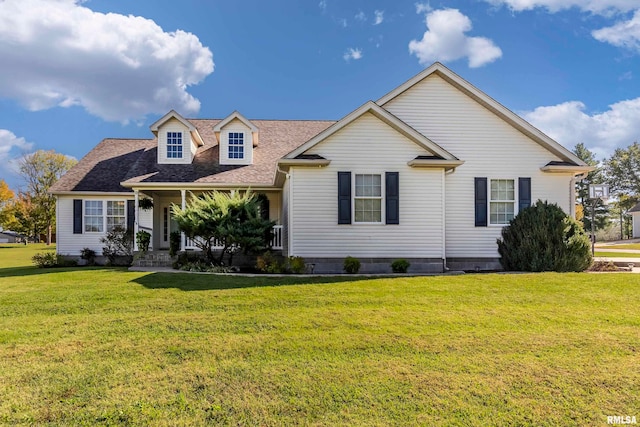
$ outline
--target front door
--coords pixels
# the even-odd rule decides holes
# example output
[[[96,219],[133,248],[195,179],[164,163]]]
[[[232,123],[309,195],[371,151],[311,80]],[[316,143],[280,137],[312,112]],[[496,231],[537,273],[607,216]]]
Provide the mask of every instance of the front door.
[[[171,203],[167,203],[161,205],[161,224],[160,247],[167,249],[170,247],[170,234],[174,231],[178,231],[178,226],[176,221],[175,221],[171,212]]]

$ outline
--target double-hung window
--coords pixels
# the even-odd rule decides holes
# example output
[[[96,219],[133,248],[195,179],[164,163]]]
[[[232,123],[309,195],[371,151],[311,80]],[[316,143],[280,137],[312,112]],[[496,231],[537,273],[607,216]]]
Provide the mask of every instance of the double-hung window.
[[[355,174],[354,218],[356,223],[382,223],[382,195],[381,174]]]
[[[229,132],[228,137],[228,159],[244,159],[244,132]]]
[[[183,156],[182,132],[167,132],[167,158],[172,159],[181,159]]]
[[[84,221],[84,232],[104,232],[103,202],[101,200],[85,200]]]
[[[118,226],[126,228],[126,201],[106,201],[106,210],[105,207],[105,202],[101,200],[84,200],[84,231],[92,233],[95,232],[99,233],[112,230]]]
[[[492,179],[490,182],[490,199],[489,204],[490,206],[489,217],[491,225],[503,225],[508,224],[514,218],[515,204],[515,187],[513,179]]]
[[[107,211],[106,220],[107,230],[109,231],[118,226],[125,228],[126,226],[126,222],[125,211],[126,213],[125,201],[107,201]]]

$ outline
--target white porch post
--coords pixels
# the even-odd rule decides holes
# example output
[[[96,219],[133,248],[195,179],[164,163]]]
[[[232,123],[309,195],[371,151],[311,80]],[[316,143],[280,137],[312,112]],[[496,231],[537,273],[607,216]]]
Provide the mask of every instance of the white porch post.
[[[182,189],[181,192],[181,207],[183,211],[186,207],[186,190]],[[185,233],[181,231],[181,251],[185,251],[185,243],[186,245],[185,238]]]
[[[134,205],[134,251],[138,251],[139,250],[136,237],[139,230],[139,190],[134,190],[134,196],[135,200]]]

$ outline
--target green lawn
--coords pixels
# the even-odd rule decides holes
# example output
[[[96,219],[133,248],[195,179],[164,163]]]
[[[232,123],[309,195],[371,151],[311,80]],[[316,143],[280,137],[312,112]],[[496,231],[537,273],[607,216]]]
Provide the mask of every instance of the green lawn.
[[[596,249],[600,248],[603,249],[607,249],[624,250],[628,249],[635,250],[640,250],[640,244],[617,244],[615,245],[596,245]]]
[[[37,248],[0,247],[0,424],[49,425],[450,425],[606,425],[606,415],[640,415],[640,274],[502,274],[360,280],[356,279],[236,278],[226,276],[140,273],[101,268],[42,270],[24,265]]]
[[[640,253],[618,252],[600,251],[596,250],[595,252],[595,256],[598,257],[619,258],[640,258]]]

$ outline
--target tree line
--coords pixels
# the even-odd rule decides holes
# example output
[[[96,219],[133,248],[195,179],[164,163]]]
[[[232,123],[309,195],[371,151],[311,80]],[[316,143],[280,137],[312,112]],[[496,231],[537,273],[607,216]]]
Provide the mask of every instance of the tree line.
[[[52,185],[78,161],[54,151],[39,150],[33,153],[25,155],[18,161],[19,173],[25,184],[23,190],[15,192],[10,189],[6,181],[0,179],[0,225],[4,229],[19,233],[34,241],[39,241],[42,235],[47,244],[51,244],[52,236],[55,232],[56,198],[48,192]]]
[[[595,205],[595,230],[602,230],[613,227],[618,229],[616,235],[621,239],[632,237],[632,223],[629,211],[640,201],[640,144],[636,142],[627,147],[616,149],[609,158],[598,161],[595,154],[586,148],[583,143],[577,144],[573,150],[574,154],[590,166],[597,168],[576,184],[576,193],[578,206],[576,218],[582,221],[586,230],[591,230],[592,214],[592,201],[589,197],[589,184],[609,184],[611,198],[608,203],[597,201]]]

